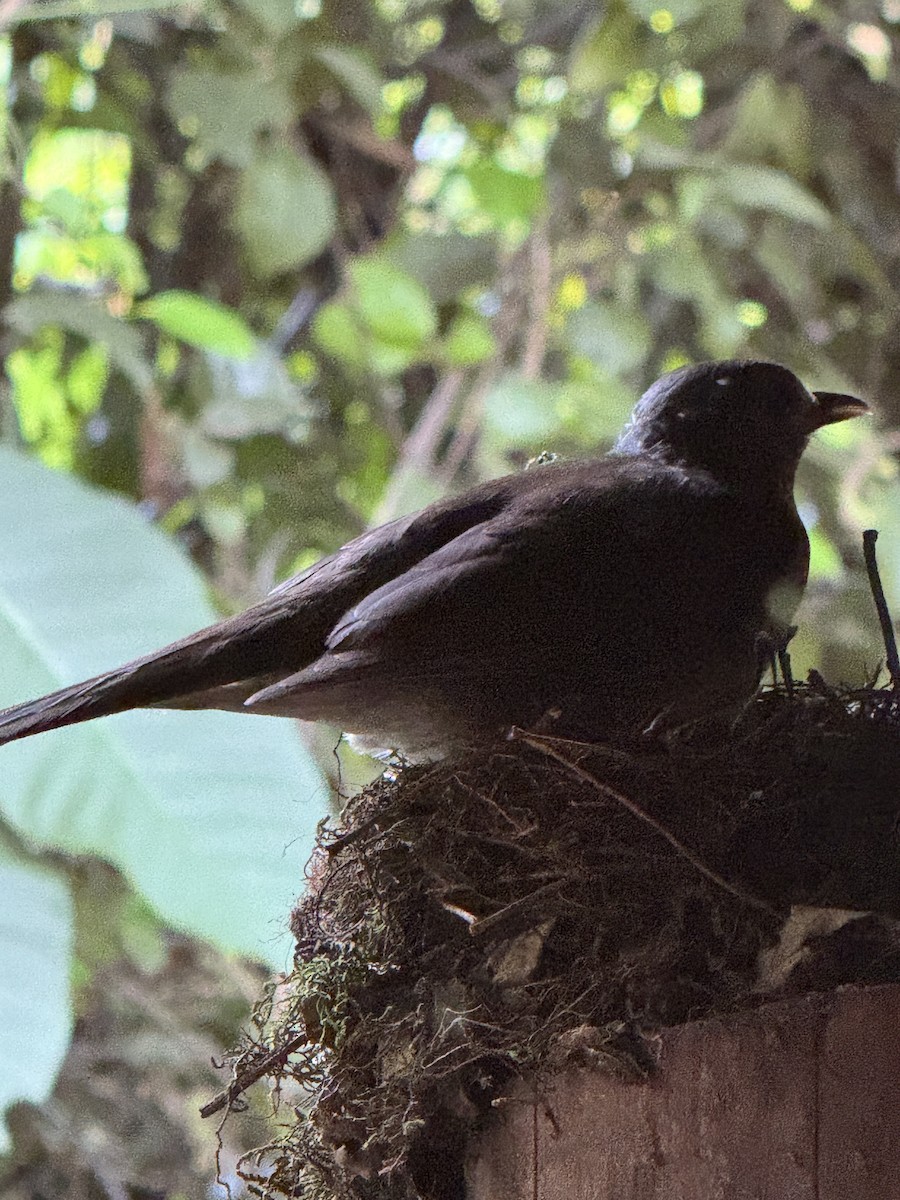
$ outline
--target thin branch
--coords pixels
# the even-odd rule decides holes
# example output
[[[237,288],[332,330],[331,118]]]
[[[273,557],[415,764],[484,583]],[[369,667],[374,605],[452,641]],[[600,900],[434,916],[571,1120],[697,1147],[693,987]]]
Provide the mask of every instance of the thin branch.
[[[560,890],[569,882],[567,879],[557,878],[519,898],[509,903],[502,908],[481,918],[476,918],[470,922],[469,934],[476,935],[481,934],[497,925],[514,913],[530,906],[539,898]]]
[[[308,1036],[305,1030],[240,1074],[229,1087],[200,1109],[200,1117],[206,1118],[215,1114],[228,1106],[253,1084],[276,1068],[282,1066],[290,1054],[308,1041]]]
[[[436,452],[446,429],[466,375],[460,368],[450,371],[439,380],[425,404],[417,422],[404,442],[397,462],[374,519],[374,524],[380,524],[397,515],[396,510],[408,480],[416,474],[431,476],[434,470]]]
[[[875,547],[879,532],[873,528],[863,532],[863,549],[870,587],[878,615],[886,652],[886,663],[894,690],[900,690],[900,661],[895,632],[884,593],[877,562]]]
[[[766,902],[738,888],[705,864],[700,857],[681,842],[664,826],[627,796],[599,780],[577,764],[568,759],[539,735],[517,732],[517,738],[558,762],[578,778],[608,798],[619,804],[639,820],[646,824],[668,843],[701,874],[711,882],[744,903],[777,917],[781,915]]]
[[[521,372],[526,380],[539,379],[546,353],[549,330],[549,314],[552,284],[552,258],[546,218],[536,225],[529,244],[529,290],[528,299],[529,321],[522,358]]]
[[[473,450],[480,432],[485,398],[500,374],[502,357],[498,354],[482,365],[473,384],[463,402],[449,447],[441,463],[437,466],[436,473],[443,486],[448,486]]]

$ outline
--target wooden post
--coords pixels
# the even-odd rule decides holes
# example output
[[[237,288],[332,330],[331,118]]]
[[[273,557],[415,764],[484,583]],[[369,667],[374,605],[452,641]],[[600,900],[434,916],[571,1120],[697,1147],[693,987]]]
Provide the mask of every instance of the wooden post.
[[[626,1082],[601,1072],[576,1071],[556,1078],[541,1097],[520,1086],[482,1141],[470,1169],[470,1200],[900,1200],[900,986],[847,987],[830,994],[802,996],[720,1019],[708,1019],[660,1031],[658,1069],[647,1082]]]

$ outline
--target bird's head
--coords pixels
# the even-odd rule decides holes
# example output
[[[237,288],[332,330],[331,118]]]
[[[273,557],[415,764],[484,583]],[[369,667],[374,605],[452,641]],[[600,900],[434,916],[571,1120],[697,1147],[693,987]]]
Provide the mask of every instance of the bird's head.
[[[801,455],[811,434],[821,427],[869,412],[868,405],[853,396],[827,392],[810,392],[790,370],[777,364],[757,361],[721,361],[683,367],[659,379],[641,398],[614,449],[622,454],[649,454],[669,462],[707,470],[727,485],[751,484],[790,488]]]

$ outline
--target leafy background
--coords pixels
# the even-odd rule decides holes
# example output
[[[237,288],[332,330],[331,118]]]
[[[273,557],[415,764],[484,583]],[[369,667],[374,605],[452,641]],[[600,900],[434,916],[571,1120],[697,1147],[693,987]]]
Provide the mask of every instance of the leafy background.
[[[873,677],[882,653],[861,566],[860,529],[875,524],[888,594],[900,598],[900,321],[898,1],[750,0],[209,0],[197,3],[0,0],[0,347],[0,703],[11,703],[138,654],[248,602],[366,527],[550,450],[571,454],[606,447],[642,389],[663,371],[702,358],[752,355],[785,361],[811,385],[866,396],[879,418],[822,431],[804,463],[798,490],[813,542],[813,579],[794,650],[795,669],[856,683]],[[218,1084],[207,1062],[233,1040],[268,969],[286,964],[285,918],[334,777],[352,785],[370,768],[333,748],[337,735],[255,717],[136,713],[3,749],[0,777],[0,1097],[12,1130],[0,1178],[9,1195],[211,1195],[215,1145],[195,1110]],[[222,1176],[267,1121],[264,1096],[219,1149]]]

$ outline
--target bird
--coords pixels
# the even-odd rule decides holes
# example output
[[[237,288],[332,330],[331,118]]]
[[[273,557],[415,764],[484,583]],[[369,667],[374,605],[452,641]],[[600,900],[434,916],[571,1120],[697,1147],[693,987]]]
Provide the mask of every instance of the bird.
[[[869,412],[866,402],[849,395],[808,389],[789,368],[767,361],[729,360],[688,365],[664,375],[643,394],[611,451],[589,459],[550,461],[492,480],[368,531],[285,582],[249,609],[99,676],[0,712],[0,743],[134,708],[219,709],[328,722],[341,728],[362,748],[412,759],[440,757],[460,745],[500,738],[511,730],[551,728],[562,736],[596,741],[688,724],[707,714],[738,711],[756,694],[771,648],[785,645],[808,574],[809,542],[794,499],[795,473],[810,436],[819,428]]]

